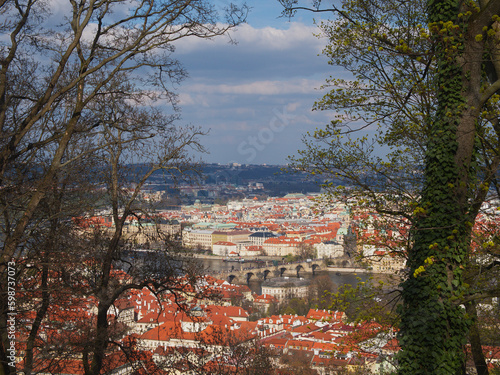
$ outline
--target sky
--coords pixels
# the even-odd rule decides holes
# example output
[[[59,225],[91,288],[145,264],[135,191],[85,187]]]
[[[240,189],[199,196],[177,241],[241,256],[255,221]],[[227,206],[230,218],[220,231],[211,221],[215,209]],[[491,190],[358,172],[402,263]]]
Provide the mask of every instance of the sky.
[[[208,40],[186,38],[176,44],[175,56],[185,67],[189,76],[178,88],[182,117],[179,124],[192,124],[210,133],[200,140],[210,153],[202,155],[203,160],[210,163],[273,164],[283,164],[302,147],[302,136],[308,131],[323,127],[334,115],[330,112],[311,111],[312,105],[327,91],[319,89],[327,77],[334,74],[334,68],[328,65],[326,57],[320,54],[327,41],[313,35],[318,32],[312,13],[303,12],[290,20],[280,17],[281,7],[277,0],[249,0],[248,5],[252,7],[246,22],[230,34],[237,44],[231,44],[226,36]]]

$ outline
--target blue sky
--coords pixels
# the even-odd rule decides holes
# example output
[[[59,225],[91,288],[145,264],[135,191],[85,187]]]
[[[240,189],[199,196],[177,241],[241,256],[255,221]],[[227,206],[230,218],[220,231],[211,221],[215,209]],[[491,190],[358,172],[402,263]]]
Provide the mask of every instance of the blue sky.
[[[319,89],[327,77],[334,74],[334,68],[328,65],[325,57],[319,56],[326,41],[313,35],[317,30],[311,13],[301,13],[290,21],[280,17],[281,9],[276,0],[247,2],[252,8],[246,23],[230,34],[237,44],[231,44],[223,37],[212,40],[186,39],[177,44],[175,54],[188,71],[189,76],[178,89],[182,114],[180,123],[197,125],[210,133],[201,140],[210,153],[201,157],[207,162],[261,164],[282,164],[301,147],[301,135],[325,124],[334,116],[331,112],[312,112],[311,108],[315,100],[319,99],[325,91]]]

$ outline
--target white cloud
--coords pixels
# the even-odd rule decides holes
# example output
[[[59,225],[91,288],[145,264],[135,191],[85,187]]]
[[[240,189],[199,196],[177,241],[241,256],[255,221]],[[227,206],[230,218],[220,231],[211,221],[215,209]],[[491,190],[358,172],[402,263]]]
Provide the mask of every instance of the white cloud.
[[[287,111],[292,112],[297,111],[301,106],[302,108],[303,103],[299,102],[292,102],[287,104],[286,109]]]
[[[215,94],[249,95],[272,95],[295,94],[309,94],[322,84],[318,80],[299,79],[291,81],[256,81],[247,83],[233,84],[215,84],[211,85],[207,84],[194,84],[184,86],[184,90],[194,93]]]
[[[179,103],[182,106],[194,105],[195,103],[194,99],[192,97],[189,93],[183,92],[184,93],[180,93],[178,97]]]
[[[246,25],[236,34],[236,37],[241,39],[241,43],[247,43],[260,46],[265,49],[276,50],[280,51],[294,49],[307,43],[308,43],[310,47],[315,48],[320,52],[324,43],[312,34],[318,30],[315,26],[307,26],[300,23],[292,22],[287,30],[278,29],[271,27],[267,27],[260,29],[255,29],[250,26]]]
[[[317,57],[326,42],[316,38],[313,34],[317,28],[299,23],[285,24],[286,29],[268,26],[257,28],[247,25],[240,26],[232,35],[237,41],[238,45],[230,45],[224,37],[208,41],[191,38],[179,41],[175,56],[184,64],[190,76],[179,88],[183,120],[212,130],[204,141],[212,153],[206,159],[210,161],[238,160],[245,163],[246,158],[239,153],[238,146],[263,132],[273,124],[286,120],[286,126],[280,134],[276,133],[272,140],[266,139],[266,149],[253,162],[268,162],[281,161],[301,147],[301,137],[305,131],[320,127],[329,121],[325,113],[311,112],[311,105],[325,92],[318,89],[332,73],[332,68],[326,62],[326,58]]]
[[[316,26],[307,26],[303,24],[295,22],[291,22],[289,28],[284,30],[271,27],[255,28],[247,24],[243,24],[236,29],[230,32],[230,37],[220,37],[212,39],[188,38],[182,39],[175,43],[177,54],[199,53],[204,51],[212,51],[215,49],[226,48],[231,45],[230,41],[234,40],[239,48],[243,47],[251,50],[272,51],[283,51],[296,49],[297,47],[306,45],[320,53],[324,45],[323,41],[312,34],[318,31]]]

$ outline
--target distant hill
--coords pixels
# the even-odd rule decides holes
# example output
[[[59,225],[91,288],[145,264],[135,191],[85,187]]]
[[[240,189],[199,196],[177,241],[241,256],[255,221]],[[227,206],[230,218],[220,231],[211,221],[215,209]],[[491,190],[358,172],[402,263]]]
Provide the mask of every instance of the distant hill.
[[[251,185],[261,184],[264,188],[259,191],[263,194],[274,196],[281,196],[291,193],[304,193],[319,192],[320,188],[321,180],[306,173],[287,173],[284,165],[228,165],[209,163],[201,166],[200,170],[201,174],[200,176],[192,174],[193,179],[198,176],[197,182],[203,186],[217,185],[221,186],[229,184],[235,186],[243,187],[247,188]],[[172,175],[163,171],[157,171],[148,179],[148,188],[152,190],[171,190],[175,182],[175,177],[180,177],[176,172]],[[147,165],[141,164],[130,165],[128,179],[133,183],[135,175],[147,169]],[[199,198],[204,198],[202,191]]]

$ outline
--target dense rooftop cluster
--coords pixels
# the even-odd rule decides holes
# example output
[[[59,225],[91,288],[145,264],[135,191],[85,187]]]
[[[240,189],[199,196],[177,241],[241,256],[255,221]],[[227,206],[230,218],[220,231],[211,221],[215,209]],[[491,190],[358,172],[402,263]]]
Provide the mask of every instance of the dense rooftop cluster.
[[[232,358],[238,352],[253,360],[258,347],[267,349],[266,355],[277,369],[284,369],[300,357],[301,364],[324,374],[346,367],[353,369],[361,367],[375,371],[392,368],[392,357],[399,349],[393,328],[379,324],[374,321],[348,322],[347,315],[342,311],[310,309],[306,315],[273,315],[250,321],[250,311],[239,306],[232,305],[232,301],[244,299],[255,308],[265,308],[277,301],[269,295],[255,295],[246,285],[234,285],[210,276],[201,276],[193,286],[184,278],[179,278],[179,288],[174,292],[155,293],[153,289],[149,288],[127,293],[117,300],[108,314],[109,324],[113,327],[116,346],[105,359],[105,374],[172,374],[217,373],[222,368],[237,375],[241,358]],[[63,374],[84,374],[77,354],[73,358],[54,356],[60,346],[71,346],[76,349],[86,343],[86,322],[95,318],[95,301],[70,295],[61,295],[61,300],[52,307],[49,320],[45,322],[40,338],[36,372],[40,373]],[[500,361],[500,348],[486,348],[492,366]],[[25,313],[22,318],[23,326],[28,330],[36,317],[31,313]],[[116,271],[116,277],[126,283],[128,277],[123,271]],[[22,348],[18,355],[22,362],[23,352]]]
[[[289,366],[295,366],[297,361],[321,374],[329,374],[343,368],[362,368],[379,371],[393,368],[393,356],[399,349],[395,331],[372,320],[353,323],[349,321],[345,312],[311,309],[306,315],[266,314],[270,306],[283,301],[270,294],[255,295],[246,285],[235,285],[212,276],[197,275],[195,279],[177,276],[171,280],[171,288],[159,290],[153,285],[122,293],[107,314],[114,342],[104,362],[104,374],[156,374],[236,373],[263,354],[272,365],[283,372]],[[332,205],[328,210],[320,209],[313,197],[295,195],[282,198],[270,198],[265,201],[252,199],[207,207],[197,204],[179,211],[164,211],[146,219],[131,216],[123,232],[138,245],[151,244],[160,239],[153,236],[157,228],[170,235],[181,234],[183,243],[195,249],[228,257],[247,255],[297,255],[302,246],[310,246],[319,258],[339,258],[362,254],[373,260],[369,265],[374,272],[393,273],[404,268],[404,263],[394,250],[407,231],[405,224],[382,229],[376,225],[376,217],[368,214],[351,218],[344,204]],[[89,337],[96,334],[88,331],[99,307],[87,291],[91,287],[88,276],[81,284],[81,289],[61,290],[51,305],[41,328],[36,351],[36,372],[43,374],[84,374],[80,355],[67,355],[69,347],[76,353],[82,353]],[[95,228],[106,230],[113,227],[112,219],[104,212],[100,215],[73,219],[83,233]],[[48,275],[48,279],[64,281],[79,274],[91,275],[93,259],[88,259],[78,265],[70,264],[60,272]],[[38,319],[27,301],[21,316],[18,359],[22,363],[24,354],[23,339]],[[112,276],[118,285],[133,282],[133,276],[122,270],[114,269]],[[500,347],[484,348],[491,367],[500,362]],[[28,301],[38,301],[40,295],[29,295],[29,290],[36,290],[28,277],[23,286]],[[482,233],[481,228],[495,226],[490,218],[478,221],[478,234]],[[349,249],[347,235],[352,235],[360,241]],[[260,311],[262,317],[250,320],[253,311]]]

